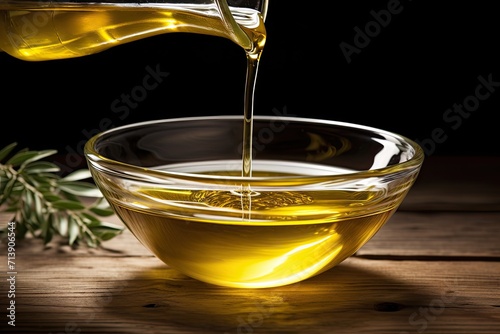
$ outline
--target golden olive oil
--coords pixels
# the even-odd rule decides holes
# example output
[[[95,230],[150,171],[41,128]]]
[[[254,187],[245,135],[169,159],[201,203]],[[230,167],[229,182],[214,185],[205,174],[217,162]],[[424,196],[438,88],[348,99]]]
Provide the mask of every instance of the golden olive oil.
[[[32,1],[18,1],[1,0],[0,5],[0,49],[20,59],[31,61],[51,60],[78,57],[93,54],[118,45],[161,34],[177,32],[203,34],[228,38],[249,51],[263,47],[265,39],[265,30],[263,21],[258,12],[243,8],[231,8],[231,12],[237,24],[228,30],[227,23],[220,16],[214,3],[204,5],[159,3],[155,4],[126,3],[110,4],[103,3]]]
[[[266,186],[252,186],[252,193],[246,195],[236,186],[234,190],[211,187],[213,189],[152,187],[126,189],[111,179],[101,179],[107,184],[103,187],[123,196],[111,200],[111,204],[132,233],[161,260],[189,276],[205,282],[232,287],[257,288],[277,286],[297,282],[329,269],[354,253],[381,228],[394,211],[397,203],[386,196],[386,189],[369,186],[364,189],[352,189],[348,186],[330,189],[319,184],[307,190],[293,191],[266,190]],[[296,184],[287,184],[286,189],[297,188],[317,165],[303,164],[296,166],[290,162],[275,162],[280,165],[279,170],[294,170]],[[201,174],[230,175],[224,168],[229,164],[221,160],[219,165],[220,173],[214,172],[214,162],[210,166],[210,170],[204,171],[202,163],[193,164]],[[255,161],[254,177],[271,176],[276,179],[287,174],[268,171],[259,167],[259,161]]]

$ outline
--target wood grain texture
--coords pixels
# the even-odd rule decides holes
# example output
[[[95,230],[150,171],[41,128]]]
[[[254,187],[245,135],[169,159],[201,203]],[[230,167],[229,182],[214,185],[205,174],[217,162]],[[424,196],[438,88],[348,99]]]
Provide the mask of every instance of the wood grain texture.
[[[480,333],[493,333],[500,329],[499,296],[498,292],[500,263],[448,261],[427,262],[423,261],[394,261],[351,258],[326,273],[300,283],[278,288],[255,290],[234,289],[211,286],[186,277],[167,267],[153,257],[102,257],[90,263],[89,258],[70,254],[56,257],[32,259],[29,267],[20,266],[19,284],[16,302],[19,306],[16,331],[25,332],[73,332],[110,333],[135,333],[145,328],[154,333],[233,333],[246,332],[277,333],[322,333],[330,331],[356,333],[370,329],[370,333],[384,333],[417,332],[425,327],[429,332]],[[468,326],[455,327],[457,322]]]
[[[486,165],[500,167],[500,159],[477,159],[477,164],[467,161],[467,166],[475,166],[484,172],[479,183],[463,180],[469,191],[456,202],[459,171],[445,175],[447,170],[457,164],[457,158],[432,160],[436,173],[424,172],[416,193],[410,192],[403,207],[358,253],[327,272],[297,284],[272,289],[235,289],[212,286],[189,278],[168,267],[148,252],[128,231],[104,244],[102,249],[71,248],[58,238],[45,247],[38,239],[29,238],[19,243],[16,249],[16,327],[8,326],[6,314],[8,282],[5,241],[0,244],[1,273],[0,283],[0,333],[171,333],[175,334],[290,333],[407,333],[500,334],[500,247],[497,242],[500,235],[500,214],[495,169],[481,169]],[[435,179],[441,180],[441,187],[436,187]]]
[[[442,259],[448,257],[453,257],[468,261],[477,258],[483,261],[500,261],[500,212],[444,212],[434,211],[414,212],[400,211],[395,213],[383,227],[356,255],[370,257],[378,256],[380,258],[402,257],[418,259]]]

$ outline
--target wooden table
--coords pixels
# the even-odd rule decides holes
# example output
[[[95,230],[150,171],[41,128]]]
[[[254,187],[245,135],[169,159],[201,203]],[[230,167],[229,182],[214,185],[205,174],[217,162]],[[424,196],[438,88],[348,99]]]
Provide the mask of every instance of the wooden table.
[[[399,210],[380,232],[355,255],[326,273],[297,284],[276,288],[255,290],[233,289],[211,286],[186,277],[169,268],[149,253],[128,231],[104,244],[104,249],[71,249],[62,243],[53,242],[45,248],[40,240],[26,239],[16,247],[15,327],[8,325],[6,243],[1,243],[2,268],[0,306],[1,311],[0,326],[2,333],[250,333],[462,333],[470,334],[500,333],[500,158],[431,157],[427,158],[419,179]]]

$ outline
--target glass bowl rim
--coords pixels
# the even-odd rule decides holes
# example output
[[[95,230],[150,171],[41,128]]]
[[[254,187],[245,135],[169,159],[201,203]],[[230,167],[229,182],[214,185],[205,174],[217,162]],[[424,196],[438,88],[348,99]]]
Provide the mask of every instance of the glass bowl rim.
[[[286,176],[253,176],[247,177],[243,176],[217,175],[167,171],[133,165],[108,158],[96,152],[93,145],[102,137],[112,135],[114,132],[157,124],[205,120],[243,120],[243,116],[233,115],[213,115],[211,116],[199,116],[179,117],[167,119],[159,119],[137,122],[116,127],[105,130],[91,137],[84,146],[84,155],[88,163],[104,164],[107,172],[118,173],[125,177],[140,178],[147,175],[147,180],[158,182],[168,179],[187,179],[207,183],[247,182],[252,183],[262,181],[262,182],[291,180],[299,178],[308,184],[308,180],[315,183],[323,179],[344,179],[374,177],[379,177],[393,174],[397,172],[418,170],[422,165],[425,155],[421,146],[414,141],[403,135],[375,127],[355,123],[315,118],[288,116],[275,116],[259,115],[253,116],[254,120],[259,121],[266,120],[270,121],[278,119],[292,122],[315,123],[365,131],[388,136],[399,140],[408,145],[414,150],[413,155],[408,160],[384,167],[343,173],[312,175]]]

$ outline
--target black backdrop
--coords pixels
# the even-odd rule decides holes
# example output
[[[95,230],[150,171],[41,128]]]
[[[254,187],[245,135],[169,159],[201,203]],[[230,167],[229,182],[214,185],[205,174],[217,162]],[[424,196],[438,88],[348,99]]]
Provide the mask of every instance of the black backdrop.
[[[421,142],[429,155],[496,155],[500,154],[497,116],[500,112],[500,22],[497,8],[489,1],[464,2],[411,0],[298,2],[271,0],[267,20],[269,38],[263,55],[257,83],[255,115],[271,115],[275,113],[359,123],[398,132]],[[84,143],[89,136],[104,128],[146,120],[200,115],[241,114],[245,68],[244,52],[230,41],[216,37],[188,34],[166,34],[124,45],[87,57],[55,61],[37,62],[22,61],[0,52],[0,71],[2,80],[1,129],[0,146],[15,141],[21,146],[36,149],[56,149],[63,155],[80,154]],[[157,86],[144,91],[143,80],[151,71],[159,73]],[[126,102],[126,95],[142,93],[140,100]],[[389,21],[382,11],[389,9],[393,12]],[[367,29],[370,35],[363,36],[359,32]],[[465,105],[458,113],[457,105]]]

